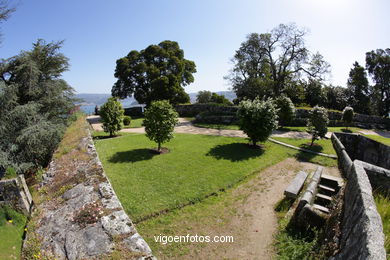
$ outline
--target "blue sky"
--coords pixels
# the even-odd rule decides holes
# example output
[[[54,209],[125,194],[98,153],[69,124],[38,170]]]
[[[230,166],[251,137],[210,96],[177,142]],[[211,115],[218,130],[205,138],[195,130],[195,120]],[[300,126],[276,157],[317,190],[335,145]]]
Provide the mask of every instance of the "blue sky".
[[[164,40],[178,41],[187,59],[195,61],[198,71],[195,75],[195,82],[185,88],[188,93],[206,89],[212,91],[227,90],[231,87],[223,78],[232,66],[230,59],[248,34],[254,32],[260,33],[267,32],[281,23],[295,22],[298,26],[308,28],[310,32],[305,39],[310,51],[319,51],[331,65],[332,74],[330,82],[336,85],[345,86],[350,68],[355,60],[364,65],[365,53],[376,48],[390,48],[390,20],[388,14],[390,7],[390,0],[282,0],[265,1],[257,0],[199,0],[195,1],[173,0],[138,1],[132,0],[9,0],[17,5],[17,10],[10,19],[2,24],[3,41],[0,47],[0,58],[7,58],[17,54],[22,50],[29,50],[33,42],[40,38],[50,41],[66,40],[62,51],[70,60],[70,70],[64,74],[64,79],[79,93],[110,93],[114,81],[115,61],[133,49],[140,50],[151,44],[157,44]]]

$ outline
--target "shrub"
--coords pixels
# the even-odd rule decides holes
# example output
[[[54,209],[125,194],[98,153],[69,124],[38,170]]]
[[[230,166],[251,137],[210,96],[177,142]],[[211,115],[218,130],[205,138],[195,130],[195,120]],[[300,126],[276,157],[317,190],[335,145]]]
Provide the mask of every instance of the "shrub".
[[[312,135],[312,139],[311,144],[312,146],[314,141],[319,139],[320,138],[324,138],[327,132],[327,126],[329,122],[327,110],[325,108],[316,106],[310,111],[310,114],[307,125],[307,132],[311,134]]]
[[[277,110],[274,105],[270,100],[266,101],[261,101],[257,98],[253,101],[245,100],[240,102],[239,107],[237,114],[240,120],[239,123],[240,129],[244,131],[248,136],[253,145],[256,145],[257,142],[262,142],[266,141],[278,124],[278,119]]]
[[[290,124],[294,118],[295,114],[295,108],[293,103],[289,97],[282,95],[274,100],[275,105],[278,110],[278,114],[279,124],[282,126],[286,126]]]
[[[129,116],[124,116],[123,119],[123,123],[125,126],[129,126],[131,122],[132,118]]]
[[[99,112],[102,120],[103,126],[104,131],[109,133],[111,137],[115,135],[114,134],[122,129],[122,125],[123,121],[124,111],[120,102],[115,98],[112,97],[108,99],[108,100],[101,108]]]
[[[354,111],[352,107],[346,106],[348,107],[345,107],[342,113],[342,119],[345,123],[347,127],[348,130],[348,125],[349,127],[351,123],[352,123],[354,115]]]
[[[173,138],[173,132],[174,128],[178,121],[178,114],[167,100],[163,100],[161,101],[156,101],[151,104],[149,108],[146,109],[145,114],[145,118],[142,125],[146,127],[145,128],[146,136],[151,140],[158,144],[157,152],[161,152],[161,144],[167,142]]]

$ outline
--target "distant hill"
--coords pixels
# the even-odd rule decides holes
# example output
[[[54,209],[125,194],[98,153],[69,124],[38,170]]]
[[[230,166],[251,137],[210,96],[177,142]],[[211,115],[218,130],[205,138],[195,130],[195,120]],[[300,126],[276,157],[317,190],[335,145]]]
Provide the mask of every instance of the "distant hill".
[[[76,94],[76,98],[83,100],[77,104],[95,106],[97,105],[100,106],[104,104],[111,95],[112,94],[99,94],[79,93],[81,94]],[[121,100],[121,102],[124,107],[128,107],[136,105],[138,105],[138,103],[132,96],[131,98],[127,98],[123,100]],[[237,97],[233,91],[217,91],[219,92],[215,92],[220,95],[224,95],[225,97],[231,101]],[[196,97],[198,93],[189,93],[191,103],[195,103],[196,101]]]
[[[77,104],[86,105],[91,105],[96,106],[96,105],[100,106],[104,104],[108,99],[112,95],[110,94],[95,94],[83,93],[79,93],[81,94],[76,94],[76,98],[77,98],[83,101]],[[132,96],[131,98],[127,98],[123,100],[121,100],[121,102],[124,107],[128,107],[133,106],[138,104],[138,103]]]

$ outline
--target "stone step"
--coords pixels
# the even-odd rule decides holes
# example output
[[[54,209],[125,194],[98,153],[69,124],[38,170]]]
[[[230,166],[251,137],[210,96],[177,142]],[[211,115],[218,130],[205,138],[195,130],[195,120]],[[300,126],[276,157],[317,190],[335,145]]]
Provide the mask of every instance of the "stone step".
[[[318,187],[319,188],[319,192],[322,194],[329,196],[335,195],[336,194],[336,190],[330,187],[323,185],[320,184]]]
[[[313,208],[320,211],[328,214],[330,213],[329,209],[323,206],[317,204],[313,204]]]
[[[322,206],[326,206],[330,204],[332,200],[333,199],[329,196],[319,193],[316,194],[315,203],[317,203]]]
[[[335,189],[337,193],[339,189],[343,184],[343,180],[340,178],[335,177],[330,175],[322,174],[321,177],[320,184],[334,189]]]
[[[298,195],[303,186],[304,183],[308,175],[307,173],[303,171],[299,171],[298,173],[290,184],[286,189],[284,192],[285,196],[289,198],[295,199]]]

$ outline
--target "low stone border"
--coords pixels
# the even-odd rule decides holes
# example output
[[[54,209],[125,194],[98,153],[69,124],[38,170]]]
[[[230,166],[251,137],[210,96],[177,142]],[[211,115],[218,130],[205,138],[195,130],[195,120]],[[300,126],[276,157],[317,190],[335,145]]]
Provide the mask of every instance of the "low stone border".
[[[337,157],[338,156],[329,154],[321,153],[309,150],[304,148],[300,148],[292,145],[281,142],[271,138],[268,138],[269,141],[285,146],[289,148],[290,148],[301,151],[318,155],[330,158],[337,159]]]

